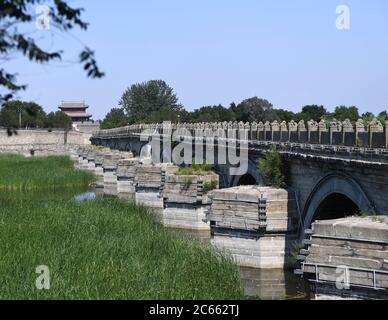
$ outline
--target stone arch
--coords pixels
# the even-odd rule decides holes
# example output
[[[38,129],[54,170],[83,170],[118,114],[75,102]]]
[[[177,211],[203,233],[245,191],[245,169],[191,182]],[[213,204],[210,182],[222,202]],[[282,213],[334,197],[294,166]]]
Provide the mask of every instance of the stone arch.
[[[237,176],[231,177],[231,185],[232,187],[240,185],[240,182],[242,178],[247,177],[251,177],[253,182],[254,180],[256,183],[257,184],[261,184],[263,183],[263,179],[259,173],[257,169],[257,167],[256,162],[251,159],[249,159],[248,164],[248,170],[245,174],[241,176]]]
[[[304,207],[303,215],[304,225],[305,229],[310,228],[319,208],[325,200],[334,195],[341,195],[350,200],[358,207],[360,211],[367,211],[374,215],[375,213],[374,207],[358,182],[351,177],[340,172],[333,172],[321,179],[316,185],[309,196]]]
[[[254,185],[258,182],[257,181],[253,176],[249,174],[244,174],[246,175],[241,176],[237,185],[239,186],[248,185]]]

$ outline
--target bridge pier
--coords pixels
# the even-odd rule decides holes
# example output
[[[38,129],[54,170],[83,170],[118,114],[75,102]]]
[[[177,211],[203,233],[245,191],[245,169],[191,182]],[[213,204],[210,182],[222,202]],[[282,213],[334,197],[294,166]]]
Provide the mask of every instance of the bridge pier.
[[[118,162],[117,171],[117,187],[118,197],[122,198],[135,201],[136,195],[136,184],[135,186],[136,169],[139,164],[139,158],[130,158],[128,159],[123,159]]]
[[[211,241],[214,246],[232,255],[240,266],[267,269],[287,268],[293,265],[292,251],[297,241],[296,230],[297,222],[294,195],[285,190],[254,186],[246,186],[213,191],[212,203],[208,218],[211,224]]]
[[[153,209],[159,219],[162,220],[164,206],[162,193],[165,181],[165,177],[167,172],[173,172],[179,169],[177,166],[170,164],[138,164],[136,171],[136,204],[147,206]]]
[[[80,162],[80,169],[85,170],[89,169],[88,168],[88,165],[89,163],[87,158],[88,152],[87,148],[86,150],[85,148],[82,152]]]
[[[117,195],[117,177],[116,172],[117,168],[117,164],[120,159],[122,159],[122,155],[115,153],[111,153],[104,155],[103,165],[104,193],[108,195]]]
[[[171,173],[166,175],[166,179],[163,190],[164,205],[163,216],[163,224],[168,227],[198,230],[210,230],[210,225],[205,221],[206,217],[206,212],[209,210],[211,202],[209,195],[212,190],[219,187],[219,177],[214,173],[209,172],[209,174],[203,176],[193,175],[178,175]]]
[[[87,154],[87,159],[88,163],[87,166],[87,170],[94,173],[95,171],[95,163],[96,151],[94,150],[90,150]]]
[[[104,153],[101,151],[96,153],[94,163],[95,161],[95,170],[94,172],[96,176],[96,188],[103,189],[104,187],[104,171],[103,167],[104,157]]]
[[[320,300],[337,299],[388,299],[388,217],[351,217],[342,219],[318,221],[313,224],[312,229],[307,232],[310,236],[304,241],[306,248],[302,249],[298,258],[301,262],[301,269],[294,272],[307,278],[312,285],[314,299]]]

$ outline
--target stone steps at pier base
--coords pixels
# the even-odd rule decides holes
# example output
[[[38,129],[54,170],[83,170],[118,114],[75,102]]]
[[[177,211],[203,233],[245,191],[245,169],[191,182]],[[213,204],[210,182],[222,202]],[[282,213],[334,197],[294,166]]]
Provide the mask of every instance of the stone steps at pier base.
[[[314,287],[314,294],[316,299],[323,299],[337,297],[341,299],[388,299],[388,217],[350,217],[342,219],[318,221],[313,224],[312,231],[308,247],[301,252],[303,259],[300,270],[304,276],[312,282]]]

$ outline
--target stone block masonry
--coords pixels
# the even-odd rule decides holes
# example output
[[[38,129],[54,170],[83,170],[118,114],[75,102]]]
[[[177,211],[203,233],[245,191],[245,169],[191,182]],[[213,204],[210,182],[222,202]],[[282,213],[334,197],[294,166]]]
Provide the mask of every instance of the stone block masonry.
[[[117,195],[117,178],[116,174],[118,162],[124,157],[124,155],[116,152],[117,153],[109,153],[104,155],[103,163],[102,165],[103,169],[104,181],[104,193],[108,195]]]
[[[135,180],[136,188],[136,204],[143,205],[152,208],[159,218],[162,219],[162,215],[164,206],[162,192],[164,186],[166,174],[175,172],[179,169],[177,166],[170,164],[139,164],[136,169],[136,176]]]
[[[90,134],[72,131],[67,132],[61,131],[54,131],[50,132],[47,130],[17,130],[17,134],[13,134],[13,135],[9,137],[6,130],[0,130],[0,146],[13,146],[15,147],[24,145],[25,146],[30,146],[30,148],[39,145],[62,145],[66,144],[71,145],[80,145],[85,146],[91,144],[90,139],[92,135]]]
[[[137,158],[131,158],[127,159],[123,159],[118,162],[117,169],[117,191],[119,197],[131,200],[135,200],[136,190],[135,180],[137,167],[140,163],[140,160]]]
[[[167,174],[163,190],[164,207],[163,214],[163,224],[168,227],[189,229],[202,230],[210,230],[209,223],[206,222],[206,213],[210,207],[211,201],[209,196],[212,190],[219,187],[219,176],[214,173],[210,172],[205,175],[185,175]]]
[[[302,250],[300,257],[302,261],[301,270],[296,272],[301,273],[313,283],[315,298],[320,300],[337,298],[348,299],[388,299],[388,217],[352,217],[343,219],[314,222],[311,236],[306,242],[309,248]]]
[[[254,186],[242,186],[228,189],[214,190],[212,197],[212,203],[208,218],[211,224],[212,238],[212,244],[218,248],[232,255],[239,265],[256,268],[284,268],[292,265],[292,251],[296,242],[295,231],[295,222],[293,218],[296,214],[294,195],[286,190]]]

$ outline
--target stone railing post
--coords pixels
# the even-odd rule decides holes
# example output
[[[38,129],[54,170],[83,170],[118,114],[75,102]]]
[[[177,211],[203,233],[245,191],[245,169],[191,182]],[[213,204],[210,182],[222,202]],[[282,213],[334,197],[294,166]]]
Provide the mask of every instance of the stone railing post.
[[[286,121],[282,121],[280,125],[280,141],[283,142],[289,141],[289,137],[288,128]]]
[[[316,121],[312,120],[311,120],[307,122],[308,136],[308,142],[311,144],[315,144],[319,142],[318,139],[317,135],[318,131],[318,124]]]
[[[264,140],[267,141],[272,141],[272,130],[271,125],[269,121],[266,121],[264,125]]]
[[[318,142],[319,144],[323,144],[322,137],[323,134],[328,132],[328,130],[326,124],[324,120],[321,120],[318,125]]]
[[[345,120],[342,124],[342,144],[348,146],[353,146],[356,144],[354,131],[353,125],[349,119],[345,119]],[[353,134],[353,136],[350,142],[348,142],[347,135],[351,134],[352,132]],[[354,142],[352,141],[354,140]],[[354,136],[354,139],[353,138]]]
[[[271,141],[276,141],[277,143],[280,139],[280,127],[279,123],[275,120],[271,125]]]
[[[249,122],[246,122],[244,126],[245,138],[249,140],[247,141],[251,141],[251,126]]]
[[[363,119],[360,119],[356,122],[355,127],[355,132],[356,146],[358,147],[362,147],[363,143],[361,141],[360,137],[360,133],[364,133],[365,131],[365,127]]]
[[[329,127],[330,133],[330,145],[332,145],[337,141],[334,141],[334,134],[340,131],[339,128],[340,124],[339,123],[336,119],[333,119],[330,123]]]
[[[253,140],[258,140],[258,126],[256,122],[254,122],[251,124],[250,131],[250,138],[251,142]]]
[[[372,149],[374,146],[374,135],[376,135],[376,137],[379,132],[380,134],[384,132],[384,130],[383,126],[379,120],[375,118],[376,119],[373,119],[369,125],[369,145]],[[385,136],[384,139],[385,141]]]
[[[298,128],[298,124],[293,120],[291,120],[288,125],[289,131],[289,136],[288,141],[291,142],[296,142],[296,140],[298,140],[297,134]]]
[[[385,130],[385,148],[388,149],[388,121],[385,121],[385,128],[384,126]]]
[[[257,126],[257,140],[261,141],[265,140],[265,136],[264,125],[262,122],[259,122]]]
[[[298,124],[298,142],[301,143],[305,143],[307,140],[307,129],[306,129],[304,120],[301,120]]]

